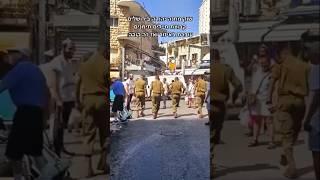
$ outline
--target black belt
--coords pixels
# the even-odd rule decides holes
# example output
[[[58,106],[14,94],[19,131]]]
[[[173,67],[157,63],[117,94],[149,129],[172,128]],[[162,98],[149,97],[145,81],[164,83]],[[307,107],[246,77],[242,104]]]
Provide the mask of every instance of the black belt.
[[[289,93],[279,93],[278,97],[279,96],[282,97],[280,96],[284,97],[282,96],[288,96],[298,98],[304,99],[306,97],[304,95]]]
[[[98,92],[94,93],[86,93],[82,95],[85,96],[91,96],[89,95],[94,96],[105,96],[108,94],[101,92]]]

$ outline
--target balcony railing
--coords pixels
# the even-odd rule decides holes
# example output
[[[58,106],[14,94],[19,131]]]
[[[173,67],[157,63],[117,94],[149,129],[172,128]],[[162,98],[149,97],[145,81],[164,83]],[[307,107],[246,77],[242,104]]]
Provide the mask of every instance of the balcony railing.
[[[30,16],[31,9],[31,5],[28,3],[16,3],[12,4],[5,4],[1,6],[0,7],[0,18],[25,18]]]
[[[95,7],[96,9],[96,1],[94,0],[81,0],[83,1],[75,0],[67,0],[61,1],[63,0],[58,0],[57,2],[57,6],[60,10],[69,9],[75,9],[85,13],[92,14],[96,12]]]
[[[157,51],[164,53],[166,53],[166,49],[165,48],[153,45],[152,48],[152,50]]]

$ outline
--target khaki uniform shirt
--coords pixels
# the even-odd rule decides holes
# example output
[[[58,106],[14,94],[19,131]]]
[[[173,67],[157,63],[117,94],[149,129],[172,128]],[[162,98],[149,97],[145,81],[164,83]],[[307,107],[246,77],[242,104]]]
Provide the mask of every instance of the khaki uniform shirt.
[[[196,92],[197,97],[199,95],[205,95],[208,87],[207,88],[207,84],[203,79],[199,79],[201,80],[198,80],[195,86]]]
[[[146,81],[142,80],[143,79],[138,79],[137,81],[136,79],[135,86],[135,93],[145,93]]]
[[[82,88],[82,93],[85,94],[106,94],[107,92],[106,78],[107,72],[106,73],[107,62],[104,57],[104,56],[97,52],[96,51],[89,59],[89,60],[82,64],[79,71],[79,77],[81,78]]]
[[[283,62],[279,65],[275,66],[272,71],[272,78],[277,81],[278,81],[278,96],[289,95],[293,95],[298,97],[302,97],[302,98],[308,95],[308,76],[310,68],[308,64],[305,63],[301,60],[291,55],[284,59]]]
[[[171,85],[171,90],[172,94],[181,94],[182,93],[182,89],[184,89],[183,83],[179,81],[174,81]]]
[[[236,89],[242,89],[242,86],[240,81],[236,76],[233,70],[230,66],[223,64],[217,63],[213,65],[212,73],[213,71],[214,73],[215,74],[211,76],[212,80],[212,87],[214,87],[211,92],[211,98],[212,96],[214,101],[224,102],[228,100],[229,96],[229,81],[235,88]]]
[[[164,91],[162,82],[160,80],[157,80],[153,81],[151,85],[151,89],[152,93],[157,94],[163,94]]]

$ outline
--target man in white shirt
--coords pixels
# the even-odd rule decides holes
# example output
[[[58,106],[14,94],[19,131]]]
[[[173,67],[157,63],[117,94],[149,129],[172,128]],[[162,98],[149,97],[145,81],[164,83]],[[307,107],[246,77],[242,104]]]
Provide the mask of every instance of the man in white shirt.
[[[67,127],[70,114],[75,105],[75,101],[76,95],[75,96],[76,84],[76,71],[74,66],[71,61],[74,55],[75,49],[75,44],[70,39],[66,39],[66,40],[62,42],[62,49],[61,54],[56,57],[50,62],[50,66],[54,74],[55,87],[53,95],[57,106],[58,110],[62,112],[62,120],[65,129]],[[63,141],[59,141],[57,147],[63,148]],[[62,150],[58,148],[56,151],[58,154]],[[63,138],[63,132],[61,136],[60,138]]]
[[[163,98],[163,109],[166,109],[166,101],[168,97],[169,91],[169,85],[166,79],[167,78],[163,78],[163,86],[164,92],[162,100]]]
[[[133,74],[130,74],[128,79],[125,82],[125,87],[127,95],[126,106],[127,110],[131,110],[130,106],[132,99],[132,98],[134,94],[134,85]]]

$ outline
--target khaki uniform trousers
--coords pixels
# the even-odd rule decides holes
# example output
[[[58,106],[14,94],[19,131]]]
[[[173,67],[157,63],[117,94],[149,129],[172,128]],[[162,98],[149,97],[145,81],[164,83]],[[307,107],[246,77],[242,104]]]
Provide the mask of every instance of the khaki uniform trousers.
[[[274,116],[275,134],[279,135],[282,146],[282,157],[286,159],[287,165],[285,169],[285,174],[291,174],[296,172],[296,166],[294,157],[293,152],[293,147],[298,138],[304,116],[305,110],[304,98],[292,96],[288,95],[289,96],[279,96],[279,102],[278,100],[277,110]]]
[[[218,141],[219,141],[221,137],[221,133],[223,126],[224,121],[225,119],[226,111],[226,107],[224,102],[221,102],[213,101],[213,104],[211,104],[211,110],[209,113],[210,133],[210,166],[211,170],[210,179],[213,180],[215,175],[214,158],[214,148],[217,142]]]
[[[173,113],[177,113],[177,107],[180,101],[181,95],[179,94],[173,94],[172,97],[172,105]]]
[[[137,111],[141,111],[144,110],[145,102],[145,96],[144,92],[136,92],[136,99],[137,97],[136,104],[136,109]]]
[[[105,96],[95,95],[85,95],[83,101],[83,105],[84,105],[82,113],[83,113],[83,138],[84,136],[83,142],[84,148],[83,146],[84,153],[89,155],[93,155],[95,139],[98,132],[99,137],[100,147],[102,151],[100,155],[98,166],[97,168],[100,170],[104,170],[109,169],[109,165],[107,162],[107,151],[109,148],[110,142],[109,144],[110,132],[110,123],[108,123],[109,116],[106,112],[108,108],[106,102]]]
[[[160,93],[153,93],[152,96],[152,111],[153,113],[157,113],[159,110],[160,109],[161,95]]]
[[[202,115],[202,110],[204,102],[205,96],[205,94],[198,94],[196,97],[197,100],[198,114]]]

